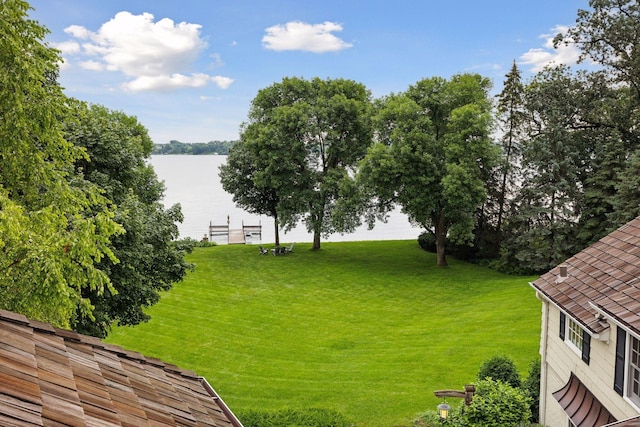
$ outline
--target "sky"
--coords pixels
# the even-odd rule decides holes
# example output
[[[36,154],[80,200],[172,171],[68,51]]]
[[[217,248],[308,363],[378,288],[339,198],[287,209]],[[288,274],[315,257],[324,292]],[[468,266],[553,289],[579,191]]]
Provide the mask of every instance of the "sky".
[[[500,91],[506,74],[515,60],[525,81],[550,62],[574,65],[580,54],[572,45],[554,50],[551,39],[575,24],[578,9],[588,9],[588,0],[322,0],[31,0],[31,17],[50,30],[45,41],[63,53],[59,81],[69,96],[137,117],[155,143],[237,140],[253,99],[259,90],[280,82],[286,77],[334,79],[350,79],[365,85],[374,98],[404,91],[423,78],[438,77],[448,78],[459,73],[479,73],[493,80],[494,94]]]

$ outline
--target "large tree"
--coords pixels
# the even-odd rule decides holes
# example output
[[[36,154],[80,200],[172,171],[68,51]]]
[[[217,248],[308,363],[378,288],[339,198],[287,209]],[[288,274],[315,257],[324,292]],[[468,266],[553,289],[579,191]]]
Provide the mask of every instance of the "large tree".
[[[240,207],[249,212],[274,218],[275,245],[280,245],[279,232],[280,227],[278,215],[279,198],[277,189],[268,185],[263,176],[269,165],[262,163],[263,158],[260,154],[259,138],[250,137],[250,129],[245,129],[240,140],[230,148],[226,164],[220,166],[220,177],[222,186],[225,191],[233,195],[233,201]]]
[[[160,203],[165,189],[146,160],[150,155],[153,145],[147,131],[135,118],[118,111],[112,111],[102,106],[75,102],[73,118],[65,121],[66,140],[87,150],[88,158],[77,160],[75,166],[85,179],[100,186],[106,196],[114,203],[115,219],[123,226],[125,233],[112,238],[111,247],[120,262],[102,261],[101,266],[107,273],[117,293],[99,293],[92,290],[84,290],[83,294],[94,306],[93,317],[82,316],[79,312],[72,325],[78,331],[101,337],[106,336],[113,322],[123,325],[135,325],[150,318],[143,310],[160,299],[160,291],[167,290],[175,283],[181,280],[190,266],[184,259],[185,248],[173,240],[179,236],[176,222],[182,220],[180,206],[176,205],[167,209]]]
[[[420,225],[435,236],[438,266],[446,266],[445,246],[448,239],[466,243],[473,239],[474,213],[487,196],[484,181],[485,172],[493,167],[498,152],[489,137],[491,122],[490,81],[477,74],[454,75],[450,80],[436,77],[422,80],[411,86],[405,93],[389,96],[381,100],[376,118],[377,141],[361,164],[359,178],[367,193],[373,195],[377,216],[384,214],[398,204],[413,222]]]
[[[61,124],[69,115],[68,103],[56,81],[60,55],[44,43],[46,29],[28,18],[29,4],[19,0],[5,0],[0,3],[0,118],[0,261],[0,307],[22,313],[32,318],[49,322],[57,326],[68,327],[77,310],[89,317],[92,311],[90,301],[81,294],[87,290],[100,294],[111,287],[108,275],[97,266],[105,258],[117,262],[109,246],[110,237],[120,230],[106,201],[96,186],[74,174],[73,163],[87,156],[83,150],[65,141]]]
[[[497,199],[498,209],[496,221],[496,227],[498,247],[501,239],[502,225],[508,203],[513,197],[518,180],[517,173],[520,164],[521,144],[526,116],[524,110],[524,87],[519,70],[515,61],[506,77],[503,89],[498,96],[497,111],[497,118],[500,125],[502,154],[499,166],[496,170],[498,174],[498,182]]]
[[[278,199],[278,216],[281,224],[291,226],[301,218],[313,236],[313,249],[320,249],[321,235],[352,231],[359,223],[358,211],[338,208],[338,201],[344,197],[344,192],[353,190],[353,176],[355,165],[364,155],[371,142],[370,112],[371,108],[370,94],[363,85],[350,80],[285,78],[280,82],[259,91],[252,103],[248,122],[244,127],[242,139],[255,148],[252,153],[261,166],[259,175],[254,179],[258,187],[275,189]]]

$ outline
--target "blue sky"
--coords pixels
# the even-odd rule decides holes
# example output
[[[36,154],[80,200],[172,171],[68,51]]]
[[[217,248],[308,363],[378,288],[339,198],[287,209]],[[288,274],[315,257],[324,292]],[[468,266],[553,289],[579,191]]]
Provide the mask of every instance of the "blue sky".
[[[136,116],[157,144],[171,141],[196,142],[237,139],[241,123],[246,120],[251,101],[260,89],[281,81],[285,77],[347,78],[363,83],[375,97],[403,91],[422,78],[437,76],[448,78],[456,73],[476,72],[493,79],[495,91],[499,91],[506,74],[515,59],[526,79],[550,61],[572,64],[577,60],[577,51],[570,47],[555,51],[550,45],[550,38],[575,23],[578,9],[588,9],[588,0],[454,0],[327,0],[321,1],[271,0],[31,0],[31,16],[50,30],[46,41],[63,52],[60,81],[67,95]]]

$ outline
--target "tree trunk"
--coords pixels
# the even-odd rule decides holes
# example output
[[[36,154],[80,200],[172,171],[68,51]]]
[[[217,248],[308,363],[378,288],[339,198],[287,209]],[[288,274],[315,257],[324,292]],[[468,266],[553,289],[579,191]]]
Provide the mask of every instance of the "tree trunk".
[[[446,258],[445,250],[446,244],[446,240],[448,229],[445,222],[444,215],[440,212],[438,220],[435,224],[436,251],[437,255],[437,265],[440,267],[447,267],[448,265]]]
[[[274,216],[275,240],[275,246],[279,246],[280,245],[279,236],[279,223],[278,216],[276,215]]]
[[[320,243],[320,231],[318,230],[314,230],[314,233],[312,250],[319,250],[321,246]]]

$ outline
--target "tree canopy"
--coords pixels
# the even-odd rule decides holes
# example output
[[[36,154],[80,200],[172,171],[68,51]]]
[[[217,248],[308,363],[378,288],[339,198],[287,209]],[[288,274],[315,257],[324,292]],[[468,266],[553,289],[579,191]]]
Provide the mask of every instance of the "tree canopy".
[[[448,80],[436,77],[419,81],[402,94],[388,96],[379,102],[376,117],[377,142],[371,147],[361,165],[359,178],[367,193],[375,199],[375,217],[388,211],[397,203],[413,222],[419,224],[435,236],[439,266],[446,266],[445,245],[448,237],[455,241],[471,241],[474,222],[474,213],[486,197],[484,173],[492,168],[497,157],[497,152],[489,137],[491,118],[488,94],[491,82],[477,74],[460,74]]]
[[[0,9],[0,92],[0,194],[0,306],[58,326],[69,327],[71,319],[78,311],[89,317],[92,311],[90,301],[81,295],[86,289],[99,294],[112,289],[108,276],[98,265],[104,258],[118,262],[109,244],[111,238],[123,230],[114,220],[110,204],[97,187],[74,173],[73,164],[86,157],[86,152],[64,139],[62,123],[70,114],[67,101],[56,81],[60,58],[58,52],[44,44],[46,29],[27,17],[29,6],[25,1],[10,0],[2,2]]]
[[[286,78],[281,82],[260,90],[252,102],[248,123],[243,126],[241,139],[248,155],[252,156],[254,163],[261,165],[252,180],[255,187],[273,189],[277,198],[277,212],[280,223],[286,227],[294,226],[300,219],[304,221],[309,231],[313,233],[313,249],[320,249],[321,235],[349,231],[361,223],[357,212],[338,208],[338,202],[353,185],[351,183],[355,166],[364,155],[371,141],[370,111],[371,107],[370,94],[362,84],[347,80]]]
[[[151,166],[144,161],[151,153],[152,143],[145,128],[134,117],[99,106],[75,102],[73,118],[65,122],[65,138],[76,146],[85,148],[89,157],[76,161],[75,167],[87,180],[100,186],[106,197],[114,203],[115,219],[124,229],[125,233],[111,239],[110,247],[118,259],[117,264],[107,259],[101,261],[100,268],[108,274],[116,293],[100,293],[90,290],[83,291],[83,295],[94,305],[93,317],[83,316],[79,312],[72,325],[75,330],[102,337],[106,336],[113,322],[125,325],[135,325],[150,318],[142,309],[158,302],[161,290],[168,290],[172,284],[181,280],[191,266],[183,260],[185,250],[190,250],[190,246],[183,247],[174,241],[178,236],[177,222],[183,220],[180,206],[176,205],[167,209],[160,203],[164,192],[164,186],[157,178]]]

